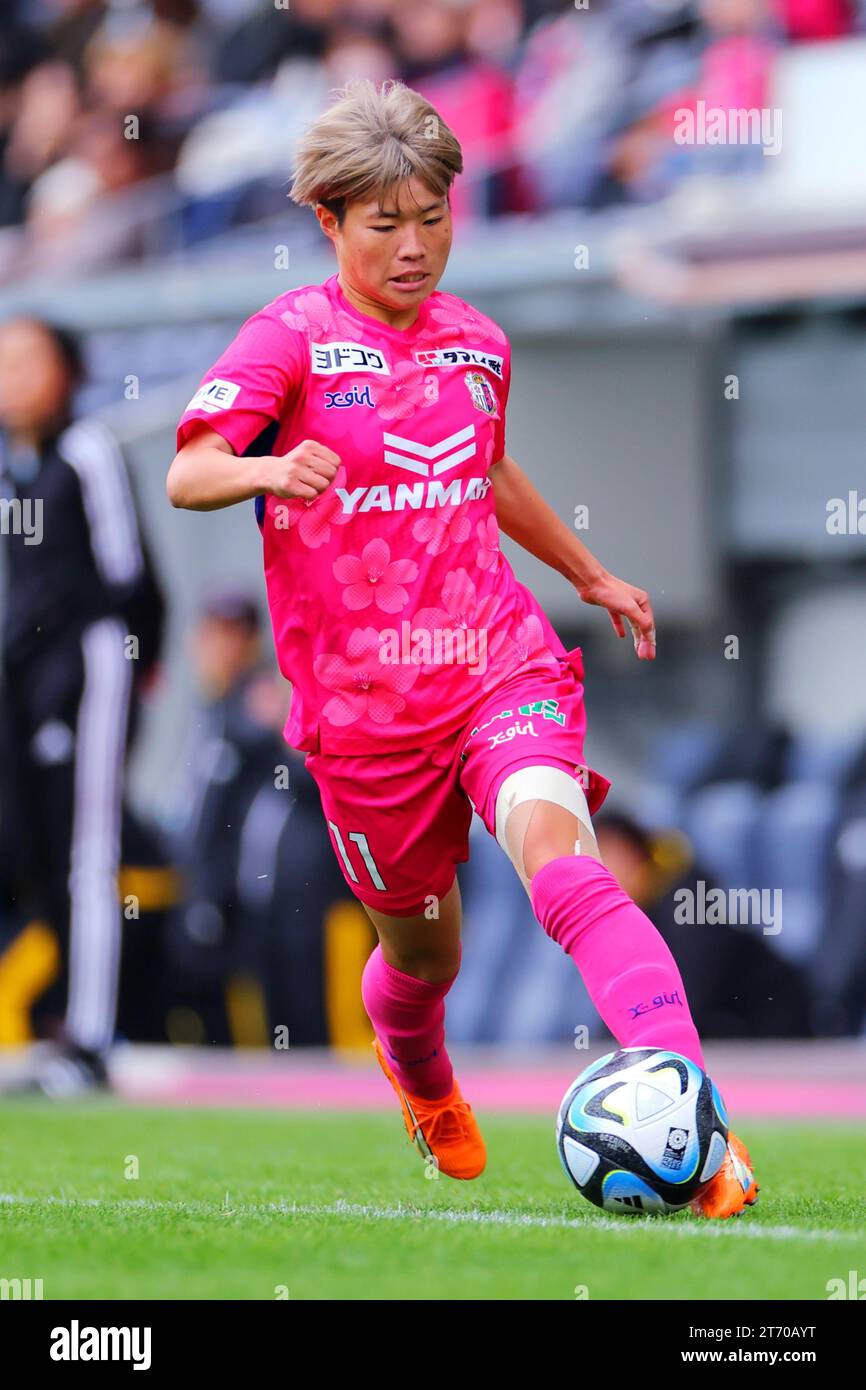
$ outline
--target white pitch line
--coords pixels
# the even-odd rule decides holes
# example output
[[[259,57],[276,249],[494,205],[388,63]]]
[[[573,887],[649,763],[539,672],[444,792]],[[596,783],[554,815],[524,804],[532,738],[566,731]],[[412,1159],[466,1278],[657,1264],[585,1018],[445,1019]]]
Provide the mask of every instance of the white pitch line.
[[[590,1215],[571,1218],[496,1211],[405,1207],[400,1204],[396,1207],[367,1206],[339,1201],[333,1204],[289,1205],[271,1204],[290,1215],[311,1216],[348,1216],[387,1220],[426,1219],[458,1224],[497,1225],[502,1227],[572,1229],[630,1234],[651,1230],[656,1234],[683,1237],[704,1237],[749,1238],[777,1240],[803,1239],[810,1240],[858,1240],[859,1233],[787,1226],[744,1225],[739,1218],[722,1222],[699,1218],[692,1222],[666,1223],[664,1218]]]
[[[654,1235],[696,1238],[750,1239],[776,1241],[853,1241],[864,1239],[860,1232],[747,1223],[749,1214],[735,1220],[713,1221],[701,1218],[668,1224],[664,1218],[594,1215],[570,1218],[491,1210],[416,1207],[399,1203],[394,1207],[348,1203],[341,1200],[331,1204],[301,1204],[284,1202],[242,1203],[220,1206],[211,1202],[133,1198],[110,1199],[0,1194],[0,1204],[9,1206],[40,1203],[73,1207],[117,1207],[153,1211],[177,1210],[213,1216],[269,1213],[301,1217],[336,1217],[391,1221],[424,1220],[449,1224],[486,1225],[508,1228],[561,1229],[608,1232],[619,1235],[630,1235],[651,1230]]]

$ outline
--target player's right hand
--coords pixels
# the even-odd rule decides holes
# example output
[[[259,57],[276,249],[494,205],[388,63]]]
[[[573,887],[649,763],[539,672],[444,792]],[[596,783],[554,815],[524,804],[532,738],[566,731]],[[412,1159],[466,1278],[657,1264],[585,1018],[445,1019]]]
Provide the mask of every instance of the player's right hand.
[[[313,499],[330,485],[337,473],[341,462],[340,456],[326,446],[314,440],[306,439],[284,456],[271,458],[266,473],[266,491],[280,498],[300,498],[306,500]]]

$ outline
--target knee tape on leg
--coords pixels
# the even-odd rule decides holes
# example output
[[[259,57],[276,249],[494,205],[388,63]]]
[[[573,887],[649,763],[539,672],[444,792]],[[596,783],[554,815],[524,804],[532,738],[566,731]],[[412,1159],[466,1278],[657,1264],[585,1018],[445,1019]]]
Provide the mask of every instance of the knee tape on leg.
[[[561,768],[540,765],[522,768],[511,774],[503,782],[496,797],[496,840],[513,862],[526,891],[530,891],[524,867],[523,847],[533,809],[528,803],[543,800],[562,806],[574,815],[590,834],[594,834],[589,810],[584,791],[578,780]],[[580,840],[576,839],[574,853],[580,853]]]

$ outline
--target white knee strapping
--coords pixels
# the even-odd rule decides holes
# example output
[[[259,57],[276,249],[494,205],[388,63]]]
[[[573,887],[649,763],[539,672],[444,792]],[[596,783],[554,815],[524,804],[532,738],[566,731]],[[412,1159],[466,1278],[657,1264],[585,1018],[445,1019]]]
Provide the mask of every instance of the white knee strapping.
[[[584,791],[579,781],[563,769],[545,765],[524,767],[509,775],[503,782],[496,799],[496,840],[512,860],[525,889],[529,892],[529,881],[525,875],[523,859],[523,846],[531,810],[517,829],[517,835],[506,836],[506,825],[512,812],[522,803],[540,800],[552,802],[569,810],[588,831],[590,835],[594,835],[589,809]],[[576,839],[574,853],[580,853],[580,840]]]

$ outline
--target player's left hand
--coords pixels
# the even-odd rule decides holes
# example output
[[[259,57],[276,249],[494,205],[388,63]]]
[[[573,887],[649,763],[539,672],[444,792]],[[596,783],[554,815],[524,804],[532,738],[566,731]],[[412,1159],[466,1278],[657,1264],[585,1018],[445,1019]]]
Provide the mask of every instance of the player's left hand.
[[[656,655],[656,636],[652,608],[646,592],[606,572],[597,579],[584,586],[576,586],[581,599],[585,602],[606,608],[617,636],[624,639],[625,633],[623,618],[628,622],[633,638],[636,653],[639,659],[654,660]]]

